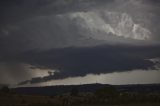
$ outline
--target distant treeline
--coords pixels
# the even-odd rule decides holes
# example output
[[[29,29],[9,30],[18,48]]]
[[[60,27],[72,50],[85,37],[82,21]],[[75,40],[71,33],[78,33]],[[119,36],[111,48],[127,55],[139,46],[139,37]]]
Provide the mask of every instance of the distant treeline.
[[[66,85],[54,86],[38,87],[24,87],[11,89],[14,91],[21,94],[31,94],[31,95],[33,94],[40,95],[53,96],[66,93],[70,91],[73,88],[78,88],[80,92],[94,92],[99,89],[109,86],[111,86],[111,85],[105,84],[86,84],[82,85]],[[112,85],[113,86],[119,91],[122,92],[130,92],[147,93],[160,93],[160,84],[142,84],[140,85]]]
[[[26,94],[23,94],[18,92],[17,94],[16,90],[20,90],[23,89],[23,93],[25,93],[25,91],[24,90],[27,90],[27,88],[19,88],[15,90],[15,89],[10,89],[9,88],[5,86],[0,89],[0,105],[2,105],[2,106],[99,106],[100,105],[109,105],[112,106],[112,105],[124,105],[124,106],[129,104],[149,104],[153,106],[160,105],[160,93],[158,92],[151,92],[151,91],[147,90],[147,92],[140,92],[141,90],[138,91],[138,92],[135,92],[136,90],[129,92],[127,90],[121,90],[117,86],[107,85],[100,85],[101,84],[81,85],[81,86],[67,86],[68,89],[68,92],[57,94],[57,95],[48,95],[49,96],[39,95],[39,94],[35,94],[34,93],[31,95],[31,92],[30,92],[30,95]],[[90,88],[92,92],[82,92],[82,88]],[[54,87],[40,87],[40,88],[45,88],[45,90],[48,90],[46,88],[50,88],[50,90],[48,91],[48,93],[51,92],[51,88],[54,88],[52,90],[55,90],[55,88]],[[142,88],[138,85],[138,86],[136,85],[135,89],[139,89]],[[94,88],[93,89],[89,87],[96,86],[97,88],[96,90]],[[62,87],[62,86],[56,86],[57,89],[57,91],[59,87]],[[145,87],[145,89],[142,87],[144,90],[149,88]],[[36,90],[36,87],[32,89]],[[98,88],[98,86],[102,86]],[[63,86],[65,88],[66,86]],[[38,87],[37,87],[37,90],[38,90]],[[59,89],[59,90],[62,90],[62,89]],[[127,87],[125,86],[125,88]],[[30,87],[29,89],[31,89]],[[92,91],[94,89],[94,91]],[[27,93],[28,91],[26,91]],[[131,85],[128,85],[131,86]],[[148,85],[151,86],[151,85]]]

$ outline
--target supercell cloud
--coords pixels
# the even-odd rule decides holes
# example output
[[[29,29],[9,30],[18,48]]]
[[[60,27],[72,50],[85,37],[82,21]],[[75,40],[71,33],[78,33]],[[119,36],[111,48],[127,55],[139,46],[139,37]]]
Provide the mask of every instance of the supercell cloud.
[[[25,82],[43,82],[51,80],[62,79],[70,77],[85,76],[88,74],[97,74],[119,72],[140,69],[147,70],[154,67],[155,63],[149,60],[150,59],[160,57],[160,45],[159,43],[160,25],[158,24],[160,16],[160,2],[157,0],[88,0],[2,0],[0,3],[1,10],[0,11],[0,52],[0,70],[2,74],[0,74],[0,81],[2,83],[20,82],[26,80]],[[43,74],[45,71],[45,76],[39,76],[35,75],[35,70]],[[46,75],[49,70],[53,70],[54,75]],[[7,77],[1,77],[5,75]],[[36,81],[32,80],[36,79]],[[14,67],[16,68],[9,68]]]

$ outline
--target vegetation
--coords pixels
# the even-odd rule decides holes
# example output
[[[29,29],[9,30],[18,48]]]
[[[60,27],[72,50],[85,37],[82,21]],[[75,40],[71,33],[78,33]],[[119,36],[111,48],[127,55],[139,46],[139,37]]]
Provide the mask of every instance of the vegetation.
[[[78,96],[79,91],[78,90],[75,86],[74,89],[73,87],[70,93],[71,96]]]
[[[111,86],[107,86],[107,87],[100,89],[98,89],[95,93],[95,95],[99,98],[105,98],[112,99],[118,97],[119,93],[115,87]]]
[[[28,95],[13,93],[12,94],[8,87],[4,87],[2,88],[0,94],[0,106],[106,106],[104,105],[111,106],[136,106],[156,106],[160,105],[160,94],[154,93],[144,93],[128,92],[122,92],[118,91],[115,87],[111,86],[108,86],[101,89],[99,89],[93,93],[91,92],[81,92],[77,89],[79,88],[72,88],[70,92],[63,94],[54,96],[50,96],[32,95]]]
[[[10,91],[9,87],[7,86],[3,86],[0,90],[0,92],[7,93],[11,92]]]

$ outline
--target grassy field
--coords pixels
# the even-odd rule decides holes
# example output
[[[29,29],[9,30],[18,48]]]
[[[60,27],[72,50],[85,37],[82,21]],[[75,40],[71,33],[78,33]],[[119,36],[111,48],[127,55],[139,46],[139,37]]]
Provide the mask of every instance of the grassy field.
[[[149,102],[145,101],[141,102],[135,102],[117,103],[112,102],[112,103],[103,102],[99,102],[96,98],[87,97],[73,96],[41,96],[25,95],[11,94],[7,94],[1,93],[0,96],[0,106],[160,106],[160,102]]]
[[[8,89],[10,88],[4,87],[4,88],[0,90],[0,106],[160,106],[160,95],[157,91],[157,93],[152,92],[148,93],[136,92],[121,92],[112,86],[108,86],[100,89],[98,89],[94,92],[79,92],[77,88],[74,88],[69,91],[69,92],[56,95],[49,96],[35,95],[32,92],[32,95],[22,93],[18,93],[13,90]]]

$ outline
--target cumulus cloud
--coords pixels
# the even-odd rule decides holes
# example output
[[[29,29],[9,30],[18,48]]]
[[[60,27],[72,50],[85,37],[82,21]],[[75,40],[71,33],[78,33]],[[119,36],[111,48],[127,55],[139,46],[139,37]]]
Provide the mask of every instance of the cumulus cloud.
[[[151,32],[147,29],[135,23],[134,22],[132,18],[126,13],[109,12],[105,10],[106,11],[90,12],[79,12],[73,13],[66,15],[69,17],[73,20],[75,20],[80,29],[81,27],[83,32],[83,30],[84,30],[89,33],[90,36],[96,39],[104,39],[102,40],[108,39],[108,37],[107,35],[111,34],[117,36],[121,36],[125,38],[130,38],[138,40],[144,40],[149,39],[150,35],[151,37]],[[64,17],[66,16],[62,16],[60,17]],[[87,34],[82,33],[85,35]]]

